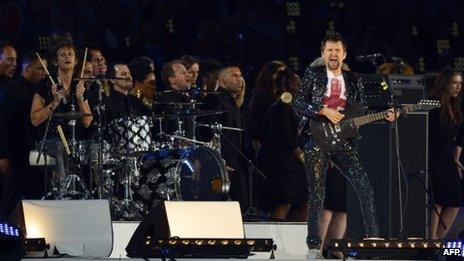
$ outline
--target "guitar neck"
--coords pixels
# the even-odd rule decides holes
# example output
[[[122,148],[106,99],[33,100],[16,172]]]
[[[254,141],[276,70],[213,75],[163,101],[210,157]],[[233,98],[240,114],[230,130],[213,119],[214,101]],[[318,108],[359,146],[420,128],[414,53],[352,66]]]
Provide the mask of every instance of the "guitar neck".
[[[352,118],[353,122],[354,122],[355,126],[359,128],[360,126],[373,122],[385,119],[386,116],[389,110],[385,110],[385,111],[370,114],[358,117]],[[410,106],[406,106],[400,109],[398,109],[395,111],[402,113],[415,111],[420,109],[420,105],[412,105]]]

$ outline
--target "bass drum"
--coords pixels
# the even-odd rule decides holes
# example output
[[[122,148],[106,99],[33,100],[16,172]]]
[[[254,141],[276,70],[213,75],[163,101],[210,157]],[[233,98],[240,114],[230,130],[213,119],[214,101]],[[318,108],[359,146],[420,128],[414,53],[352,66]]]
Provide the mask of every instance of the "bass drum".
[[[190,200],[215,201],[226,200],[228,195],[230,184],[226,168],[222,159],[218,153],[212,149],[204,147],[191,147],[184,149],[163,149],[148,153],[142,158],[140,174],[132,178],[131,187],[133,200],[143,207],[146,213],[160,202],[167,200]]]
[[[187,151],[177,165],[176,170],[175,183],[175,191],[178,200],[191,201],[217,201],[226,200],[227,198],[230,187],[230,182],[225,164],[218,152],[210,148],[201,146],[202,147],[195,147]]]

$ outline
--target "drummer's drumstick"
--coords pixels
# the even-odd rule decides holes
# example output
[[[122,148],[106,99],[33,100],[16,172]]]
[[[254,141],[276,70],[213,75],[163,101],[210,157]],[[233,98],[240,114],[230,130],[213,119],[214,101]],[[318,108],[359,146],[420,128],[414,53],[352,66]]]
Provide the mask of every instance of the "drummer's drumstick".
[[[86,46],[84,53],[84,57],[82,62],[82,66],[80,76],[80,78],[83,78],[84,74],[85,64],[87,56],[88,49]]]
[[[56,85],[56,84],[50,74],[48,70],[43,61],[37,51],[36,53],[35,53],[44,69],[49,79],[52,84],[52,85]]]
[[[57,128],[57,130],[59,134],[61,140],[65,149],[67,155],[70,155],[71,153],[69,146],[66,139],[63,131],[61,125],[58,125]]]

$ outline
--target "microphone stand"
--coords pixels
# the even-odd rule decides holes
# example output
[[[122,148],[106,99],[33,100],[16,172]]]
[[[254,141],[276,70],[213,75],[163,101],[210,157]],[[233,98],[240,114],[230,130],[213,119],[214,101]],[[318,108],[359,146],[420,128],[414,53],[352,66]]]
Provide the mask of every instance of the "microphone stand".
[[[405,236],[404,233],[404,215],[402,189],[401,174],[403,169],[400,154],[399,128],[397,118],[393,123],[395,144],[395,155],[398,184],[399,210],[399,217],[400,227],[398,233],[398,238],[403,240]],[[381,78],[384,85],[384,90],[388,91],[390,95],[390,101],[393,108],[393,112],[396,118],[396,114],[398,109],[402,109],[402,106],[397,99],[392,91],[390,82],[388,77],[380,73],[377,73]],[[379,67],[375,61],[375,57],[369,60],[377,68]],[[381,56],[384,62],[387,62],[383,54]],[[391,232],[389,230],[389,236],[391,236]],[[391,201],[391,195],[390,197],[390,203]]]
[[[220,141],[222,137],[240,156],[248,165],[248,179],[249,195],[248,193],[249,199],[249,206],[243,216],[248,217],[252,217],[265,218],[258,215],[253,215],[254,211],[255,212],[253,204],[253,173],[257,173],[262,179],[267,179],[267,176],[258,169],[248,157],[244,154],[240,148],[239,148],[231,141],[223,135],[221,137],[222,129],[233,131],[243,131],[243,129],[230,127],[222,126],[223,125],[218,123],[212,124],[205,124],[197,123],[196,126],[207,127],[211,128],[215,133],[215,137]],[[220,153],[220,148],[219,151]]]
[[[36,160],[36,164],[38,164],[43,153],[45,146],[45,144],[49,130],[51,120],[54,113],[54,109],[52,109],[48,118],[43,136],[41,140],[40,146]],[[48,161],[48,155],[45,155],[44,158],[45,167],[44,168],[44,187],[45,195],[41,198],[43,199],[47,199],[49,195],[53,195],[54,193],[54,188],[52,188],[52,191],[48,191],[48,164],[47,159]],[[53,184],[49,184],[52,185],[53,187]]]
[[[97,157],[97,174],[99,178],[99,188],[98,197],[99,199],[103,199],[103,147],[103,125],[102,118],[104,114],[105,110],[105,106],[104,106],[102,101],[103,97],[103,87],[101,83],[101,81],[96,81],[98,86],[98,104],[96,109],[98,116],[97,129],[98,141],[99,147]]]

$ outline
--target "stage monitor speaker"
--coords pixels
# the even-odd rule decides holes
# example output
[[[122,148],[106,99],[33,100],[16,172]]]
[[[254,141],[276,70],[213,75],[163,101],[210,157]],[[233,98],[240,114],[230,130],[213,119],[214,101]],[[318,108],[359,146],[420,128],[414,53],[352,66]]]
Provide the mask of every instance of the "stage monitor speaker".
[[[398,237],[400,213],[399,215],[398,179],[394,141],[394,124],[383,121],[361,127],[360,132],[362,139],[357,143],[362,162],[366,170],[375,194],[376,215],[379,226],[380,236],[386,238]],[[404,211],[404,236],[409,237],[418,237],[427,238],[429,221],[427,205],[428,199],[426,191],[428,180],[427,174],[428,166],[428,113],[423,112],[409,113],[406,117],[402,116],[398,121],[399,128],[400,154],[404,171],[407,177],[401,176],[403,203],[406,199],[406,185],[408,189],[407,205],[403,204]],[[347,192],[348,228],[348,237],[352,238],[361,239],[365,237],[360,208],[358,199],[352,188],[348,186]]]
[[[149,236],[153,239],[167,239],[172,237],[185,238],[230,238],[243,239],[245,235],[240,207],[238,202],[230,201],[226,202],[222,201],[207,202],[191,201],[166,201],[159,204],[149,212],[137,228],[125,249],[129,257],[140,257],[142,253],[145,236]]]
[[[51,245],[49,256],[52,255],[55,249],[61,254],[66,254],[71,256],[92,257],[108,257],[111,253],[113,245],[113,236],[109,205],[108,200],[23,200],[22,202],[27,238],[45,238],[46,242]]]

